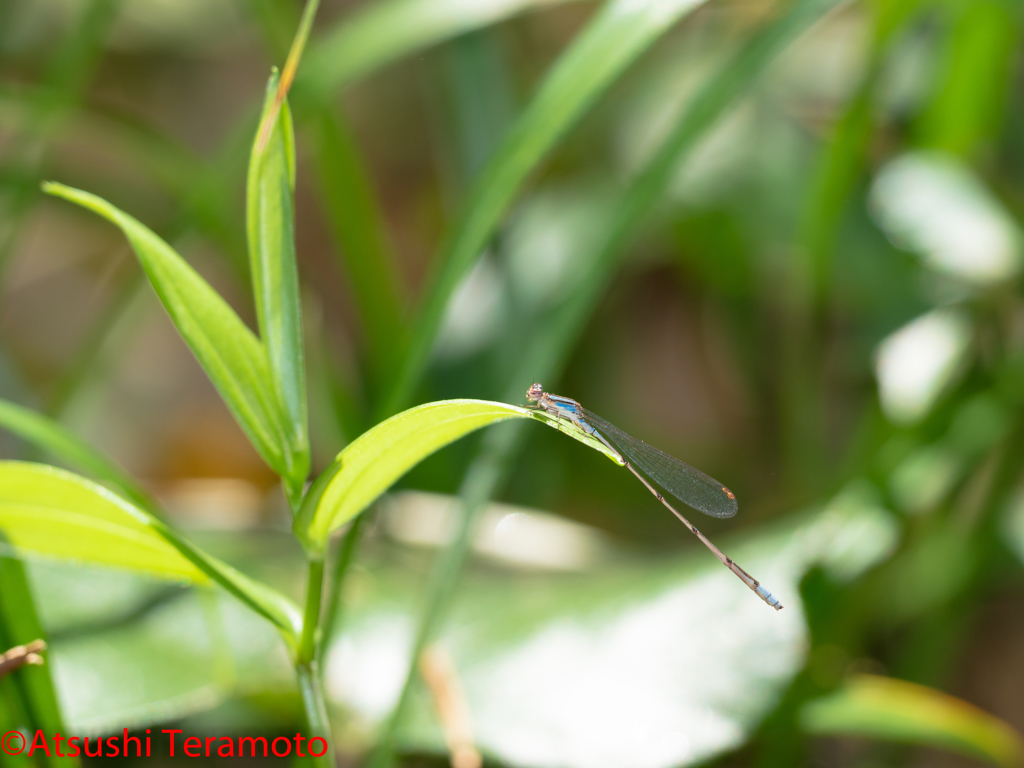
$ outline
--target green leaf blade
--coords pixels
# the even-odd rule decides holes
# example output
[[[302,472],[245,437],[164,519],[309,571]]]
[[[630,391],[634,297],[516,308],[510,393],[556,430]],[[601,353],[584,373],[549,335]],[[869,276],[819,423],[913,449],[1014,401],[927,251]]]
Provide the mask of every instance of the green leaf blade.
[[[301,622],[297,608],[276,591],[251,579],[192,545],[159,520],[103,487],[72,473],[45,465],[13,461],[0,462],[0,532],[15,550],[59,559],[127,569],[157,578],[202,584],[214,581],[276,626],[289,641],[297,640]]]
[[[312,551],[322,551],[331,532],[355,517],[413,466],[442,447],[482,427],[513,418],[530,418],[535,413],[528,409],[496,402],[473,400],[452,400],[430,403],[405,411],[377,425],[347,446],[324,473],[328,478],[325,483],[318,481],[310,495],[311,503],[304,505],[294,524],[296,535]]]
[[[98,214],[120,228],[131,244],[150,281],[179,332],[200,363],[256,449],[270,467],[283,477],[290,474],[282,447],[284,439],[280,413],[272,387],[269,365],[265,348],[217,292],[163,240],[135,219],[95,195],[49,181],[43,187],[46,192],[73,202]]]
[[[895,679],[871,675],[857,675],[836,692],[806,705],[801,714],[801,725],[806,732],[818,735],[852,735],[943,748],[983,759],[996,765],[1010,767],[1024,764],[1024,740],[1019,733],[1002,720],[960,699],[927,687]]]
[[[62,559],[83,561],[142,572],[159,578],[204,583],[208,577],[164,540],[147,520],[147,516],[103,487],[56,468],[21,462],[0,462],[0,529],[15,549]]]
[[[40,666],[29,665],[18,670],[16,679],[13,674],[0,681],[0,731],[42,729],[49,733],[67,730],[53,682],[53,666],[47,662]],[[47,639],[36,609],[36,602],[23,563],[17,559],[0,556],[0,645],[4,650],[40,639]],[[40,763],[48,768],[77,768],[81,762],[75,758],[53,754]],[[10,764],[11,768],[37,764],[27,758],[22,762],[6,754],[4,766]],[[43,659],[49,662],[49,650]]]
[[[291,114],[286,100],[279,111],[264,148],[260,151],[258,131],[251,154],[247,186],[247,230],[252,280],[261,338],[265,346],[272,380],[284,430],[283,451],[286,467],[285,477],[290,501],[299,499],[310,465],[306,385],[299,284],[295,247],[293,190],[295,181],[295,151]],[[261,127],[274,107],[278,79],[275,72],[268,84]]]
[[[444,40],[450,39],[466,32],[492,24],[532,9],[561,4],[568,0],[488,0],[484,2],[467,2],[459,0],[391,0],[365,5],[352,15],[344,19],[319,39],[309,52],[301,80],[315,85],[321,91],[339,88],[396,60]]]

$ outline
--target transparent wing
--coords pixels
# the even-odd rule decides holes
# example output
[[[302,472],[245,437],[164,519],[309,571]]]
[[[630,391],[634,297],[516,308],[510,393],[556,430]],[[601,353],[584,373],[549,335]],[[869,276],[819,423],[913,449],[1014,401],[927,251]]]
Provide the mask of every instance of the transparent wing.
[[[736,514],[738,506],[734,496],[725,486],[704,473],[666,453],[635,438],[593,413],[581,408],[584,418],[601,433],[638,469],[684,504],[714,518],[729,518]]]

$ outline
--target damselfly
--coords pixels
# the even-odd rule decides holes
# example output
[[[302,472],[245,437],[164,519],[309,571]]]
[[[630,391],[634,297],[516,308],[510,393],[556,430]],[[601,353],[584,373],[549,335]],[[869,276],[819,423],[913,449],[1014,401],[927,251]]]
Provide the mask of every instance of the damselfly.
[[[528,406],[540,410],[558,419],[565,419],[583,432],[594,437],[607,447],[644,485],[658,499],[728,568],[769,605],[778,610],[782,609],[782,604],[755,579],[720,550],[676,509],[662,495],[637,468],[681,502],[712,517],[727,518],[736,515],[738,507],[734,494],[722,484],[700,471],[665,453],[635,438],[584,408],[572,399],[546,393],[540,384],[535,383],[528,389],[527,398],[534,405]]]

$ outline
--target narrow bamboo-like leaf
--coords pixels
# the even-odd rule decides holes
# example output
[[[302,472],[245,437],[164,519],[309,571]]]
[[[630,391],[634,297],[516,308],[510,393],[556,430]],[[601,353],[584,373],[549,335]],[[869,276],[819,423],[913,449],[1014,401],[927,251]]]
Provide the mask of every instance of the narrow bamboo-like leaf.
[[[270,131],[264,148],[259,151],[259,132],[250,157],[247,191],[247,229],[251,270],[260,334],[266,349],[274,389],[286,432],[282,447],[287,470],[284,474],[289,498],[295,504],[300,496],[310,466],[305,369],[298,274],[295,251],[293,190],[295,178],[294,141],[290,111],[285,101]],[[273,107],[277,89],[276,72],[268,82],[263,119]]]
[[[193,546],[160,521],[103,487],[69,472],[45,465],[9,461],[0,463],[0,531],[15,551],[36,553],[50,557],[124,568],[162,578],[203,583],[212,580],[277,626],[288,639],[297,639],[299,623],[298,611],[286,598],[268,587],[252,580]]]
[[[138,221],[97,196],[56,183],[46,183],[43,190],[94,211],[119,227],[128,239],[153,286],[182,337],[191,349],[254,446],[271,468],[287,478],[291,470],[285,458],[286,431],[281,422],[281,411],[274,393],[266,351],[261,343],[213,288],[165,242]]]
[[[374,427],[347,446],[324,473],[324,478],[314,484],[309,503],[305,504],[293,526],[296,534],[311,551],[321,552],[330,534],[364,510],[369,504],[416,464],[440,448],[482,427],[513,418],[535,418],[553,426],[611,456],[606,447],[561,420],[557,421],[542,413],[525,408],[496,402],[473,400],[451,400],[430,403],[407,410]]]
[[[95,449],[71,433],[60,424],[27,408],[0,399],[0,426],[9,430],[30,443],[50,453],[55,457],[102,481],[112,484],[123,494],[142,507],[149,507],[151,502],[147,494],[128,475]]]
[[[101,486],[59,469],[31,463],[0,461],[0,530],[15,549],[66,559],[77,560],[140,571],[160,578],[205,582],[207,576],[162,537],[150,523],[149,517]]]
[[[412,338],[400,372],[385,405],[386,412],[395,412],[408,401],[427,363],[441,320],[453,291],[475,263],[524,180],[568,130],[641,53],[682,16],[700,4],[703,0],[611,0],[594,18],[555,65],[468,197],[468,206],[439,254],[435,273],[412,328]]]
[[[490,25],[531,9],[560,4],[568,0],[477,0],[471,3],[464,0],[383,0],[362,6],[353,16],[344,19],[311,46],[300,80],[326,90],[338,88],[389,63],[432,45],[475,29]]]
[[[1024,740],[1019,733],[1002,720],[962,700],[933,689],[899,680],[871,675],[857,675],[836,692],[805,706],[800,717],[805,732],[817,735],[857,736],[937,747],[969,755],[1007,768],[1024,764]]]

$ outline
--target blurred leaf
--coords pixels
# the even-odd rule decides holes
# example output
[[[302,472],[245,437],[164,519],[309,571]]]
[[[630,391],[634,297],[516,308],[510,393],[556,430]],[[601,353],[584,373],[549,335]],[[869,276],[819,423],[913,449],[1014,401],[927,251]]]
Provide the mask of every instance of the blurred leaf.
[[[1013,415],[1003,404],[989,394],[981,394],[961,404],[947,433],[939,440],[913,453],[895,467],[889,477],[889,488],[895,503],[909,514],[919,514],[935,509],[958,484],[974,463],[981,459],[999,441],[1006,437],[1013,424]]]
[[[52,650],[45,653],[43,666],[26,666],[0,680],[0,733],[16,729],[31,732],[40,729],[49,734],[67,730],[64,726],[52,679]],[[4,650],[46,637],[37,615],[33,595],[21,561],[5,556],[0,551],[0,645]],[[55,755],[45,757],[37,755],[39,763],[56,768],[69,768],[80,764],[77,759]],[[3,548],[3,535],[0,531],[0,548]],[[4,764],[12,758],[8,755],[4,755]]]
[[[275,630],[236,602],[217,594],[185,589],[177,599],[160,604],[131,623],[116,624],[107,629],[56,639],[51,646],[56,680],[65,703],[68,727],[75,733],[106,733],[124,728],[142,728],[210,709],[234,695],[257,693],[263,696],[290,693],[294,688],[294,677],[285,648]],[[41,582],[38,593],[42,603],[60,598],[52,592],[61,582],[51,585],[35,577],[37,569],[32,570],[33,579]],[[80,577],[88,581],[94,577],[86,571]]]
[[[272,380],[287,431],[282,447],[287,470],[284,474],[285,484],[293,510],[297,507],[310,466],[306,386],[299,285],[295,246],[293,189],[295,182],[295,153],[291,114],[285,100],[261,153],[258,145],[261,133],[257,133],[250,161],[247,191],[247,228],[253,286],[261,339],[266,349]],[[278,79],[276,73],[268,83],[261,126],[275,103]]]
[[[973,155],[983,142],[993,140],[999,131],[1020,37],[1020,9],[1014,4],[999,0],[971,0],[967,2],[951,4],[955,14],[945,59],[940,72],[941,81],[933,101],[921,118],[920,133],[925,145],[964,156]]]
[[[886,57],[890,52],[890,44],[897,30],[902,29],[920,5],[922,0],[880,0],[870,4],[875,16],[874,29],[865,76],[859,88],[845,108],[822,151],[813,174],[804,206],[801,238],[807,249],[819,299],[824,297],[831,286],[833,251],[842,218],[855,196],[855,186],[866,171],[866,154],[875,128],[878,90]]]
[[[128,475],[95,449],[71,433],[58,423],[31,410],[0,399],[0,425],[56,457],[102,481],[112,484],[123,494],[142,507],[152,507],[152,502],[147,493],[138,486]]]
[[[877,174],[870,193],[871,208],[882,229],[895,246],[918,254],[931,269],[954,277],[973,287],[991,285],[1005,281],[1019,274],[1024,260],[1024,234],[1000,201],[966,164],[947,154],[936,152],[911,152],[898,157],[886,164]]]
[[[887,418],[896,423],[909,424],[921,421],[963,372],[973,334],[971,319],[963,309],[956,307],[947,307],[931,311],[913,320],[889,335],[878,346],[875,363],[881,407]]]
[[[854,533],[866,525],[860,509],[846,505],[766,529],[756,536],[717,542],[769,585],[787,606],[783,612],[770,611],[703,547],[662,557],[617,553],[594,560],[586,571],[575,575],[513,572],[483,567],[461,583],[459,600],[437,641],[451,654],[467,696],[478,746],[502,764],[555,768],[662,768],[703,763],[715,755],[738,747],[766,716],[803,665],[809,638],[799,594],[799,580],[813,564],[870,567],[897,537],[895,525],[877,529],[881,542]],[[366,675],[366,670],[404,669],[414,631],[413,602],[421,576],[405,552],[368,561],[356,578],[343,630],[328,655],[326,685],[334,701],[345,706],[354,734],[373,728],[390,710],[402,684],[399,676]],[[415,694],[411,715],[398,735],[405,750],[445,750],[428,697]]]
[[[1002,531],[1005,542],[1024,565],[1024,496],[1018,495],[1011,502],[1002,521]]]
[[[871,675],[857,675],[837,692],[806,705],[800,718],[805,732],[816,735],[861,736],[947,749],[1011,768],[1024,763],[1024,744],[1019,733],[1001,720],[962,700],[933,689],[899,680]]]
[[[556,420],[543,413],[502,403],[476,400],[452,400],[430,403],[407,410],[379,424],[359,437],[342,450],[316,483],[293,526],[297,536],[310,550],[322,552],[331,533],[356,516],[412,467],[442,447],[480,428],[512,418],[535,418],[612,457],[607,448],[562,420]]]
[[[274,392],[266,351],[260,342],[209,284],[168,245],[142,224],[95,195],[54,183],[46,183],[43,190],[94,211],[119,227],[128,239],[172,320],[256,449],[268,464],[282,477],[289,477],[292,469],[285,457],[286,435],[290,432],[281,424],[281,415]]]
[[[316,167],[322,192],[320,202],[336,243],[335,249],[343,262],[347,278],[351,281],[353,298],[359,311],[372,383],[375,391],[396,368],[396,354],[405,344],[406,333],[402,323],[404,304],[396,266],[385,237],[382,218],[352,136],[343,116],[329,103],[300,103],[299,110],[304,123],[312,129],[316,151]]]
[[[700,4],[702,0],[612,0],[601,9],[558,60],[488,166],[468,195],[467,207],[447,239],[435,264],[435,273],[411,329],[412,339],[400,371],[384,410],[391,414],[407,404],[425,368],[451,295],[475,264],[522,183],[554,146],[637,57],[682,16]]]
[[[77,18],[67,25],[67,35],[58,42],[49,58],[43,87],[36,92],[29,106],[29,115],[19,132],[6,140],[3,165],[16,167],[22,177],[21,183],[0,188],[0,276],[3,271],[22,222],[36,200],[39,172],[46,159],[48,134],[50,129],[68,115],[77,106],[104,52],[104,40],[117,15],[119,0],[92,0],[82,4]],[[16,25],[5,25],[0,17],[0,27],[9,28]]]
[[[339,88],[393,61],[474,29],[493,24],[530,9],[562,4],[568,0],[446,0],[385,0],[364,6],[317,39],[309,53],[300,79],[323,91]]]
[[[20,462],[0,462],[0,527],[15,549],[67,560],[82,561],[124,568],[163,578],[204,583],[209,577],[255,611],[276,625],[286,637],[297,636],[298,612],[288,600],[270,588],[252,580],[190,544],[157,519],[102,487],[68,472],[43,465]]]

